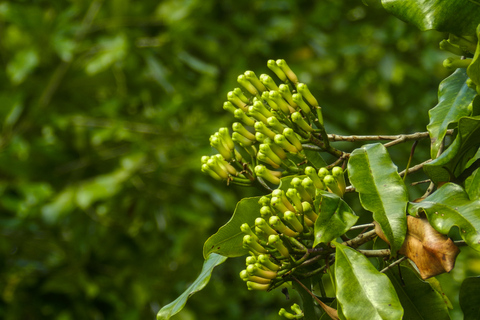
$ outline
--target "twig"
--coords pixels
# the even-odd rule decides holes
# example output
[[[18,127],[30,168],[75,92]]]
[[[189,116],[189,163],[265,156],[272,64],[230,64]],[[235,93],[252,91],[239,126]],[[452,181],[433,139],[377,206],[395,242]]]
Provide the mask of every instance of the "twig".
[[[423,168],[424,165],[432,161],[432,159],[430,159],[423,162],[408,169],[408,174],[409,174],[413,172],[417,171]],[[405,169],[398,174],[402,177],[403,177],[407,171]]]
[[[356,250],[361,253],[367,257],[385,257],[390,256],[391,252],[390,249],[386,249],[370,250],[360,250]]]
[[[429,136],[429,132],[419,132],[412,134],[388,135],[357,135],[345,136],[333,134],[329,134],[328,137],[330,141],[345,141],[349,142],[364,141],[388,140],[392,140],[397,144],[406,141],[413,140],[417,140],[425,138]],[[446,135],[453,135],[453,129],[449,129],[451,130],[447,130]],[[394,141],[398,140],[398,142]],[[394,144],[388,145],[390,146]]]
[[[377,235],[374,229],[365,233],[363,233],[352,239],[348,241],[343,242],[342,244],[353,248],[356,248],[365,243],[371,240],[377,236]]]
[[[397,260],[385,268],[380,271],[382,273],[386,272],[389,269],[395,266],[396,265],[397,265],[406,259],[408,258],[405,256]]]
[[[349,231],[354,230],[368,228],[370,228],[376,226],[372,223],[368,223],[370,224],[357,225],[350,228]]]
[[[412,186],[413,186],[425,183],[430,183],[431,181],[430,179],[426,179],[426,180],[417,181],[410,184]]]

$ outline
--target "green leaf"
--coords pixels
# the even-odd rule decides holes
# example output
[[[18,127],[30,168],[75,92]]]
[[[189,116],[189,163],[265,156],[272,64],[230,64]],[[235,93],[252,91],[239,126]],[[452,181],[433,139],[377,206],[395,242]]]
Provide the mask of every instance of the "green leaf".
[[[470,115],[471,111],[468,107],[475,96],[475,91],[468,87],[466,83],[468,77],[464,69],[457,69],[454,73],[442,81],[439,87],[438,98],[439,101],[437,105],[429,111],[430,122],[427,126],[432,142],[431,151],[431,158],[435,159],[449,125],[457,122],[461,117]]]
[[[381,143],[366,145],[353,151],[348,162],[348,171],[350,181],[360,196],[360,200],[364,208],[372,212],[374,218],[380,225],[391,245],[391,251],[393,255],[399,250],[405,238],[406,232],[406,208],[408,200],[406,188],[403,181],[397,172],[397,167],[393,164],[385,147]]]
[[[476,26],[480,23],[480,3],[476,1],[466,0],[447,1],[439,0],[381,0],[385,9],[400,19],[416,26],[421,30],[435,30],[452,33],[459,35],[474,35]]]
[[[464,117],[459,120],[458,125],[458,133],[454,141],[441,156],[424,166],[424,170],[434,183],[450,181],[459,176],[466,168],[468,162],[475,154],[480,144],[480,116],[474,117]]]
[[[457,226],[460,230],[460,234],[467,244],[476,250],[480,252],[480,216],[477,211],[480,207],[480,200],[470,200],[467,194],[463,188],[456,184],[450,183],[446,183],[435,192],[419,203],[410,203],[408,210],[410,214],[415,215],[421,210],[425,212],[430,223],[437,231],[443,234],[448,234],[450,230],[453,226]]]
[[[185,305],[187,301],[192,295],[201,290],[207,285],[210,279],[213,269],[222,263],[228,258],[217,254],[211,253],[205,261],[202,270],[200,274],[195,281],[191,284],[187,290],[182,293],[176,300],[169,304],[165,306],[158,312],[157,316],[157,320],[167,320],[182,310]]]
[[[337,290],[336,296],[346,319],[376,320],[402,319],[403,310],[394,288],[387,276],[376,270],[366,257],[353,249],[340,244],[336,244],[335,278]]]
[[[477,47],[474,55],[473,60],[467,69],[467,74],[478,87],[480,84],[480,41],[477,42]],[[477,27],[476,31],[477,39],[480,39],[480,23]]]
[[[480,300],[480,277],[469,277],[464,280],[460,288],[459,296],[459,300],[460,306],[464,314],[464,320],[476,320],[480,318],[480,304],[478,303]]]
[[[317,170],[323,167],[326,167],[327,165],[324,159],[323,159],[318,151],[308,150],[303,150],[308,160]]]
[[[432,288],[430,284],[420,279],[414,271],[409,268],[401,266],[401,275],[400,275],[397,268],[391,268],[386,273],[393,285],[404,310],[404,319],[415,320],[431,319],[440,320],[445,320],[450,319],[449,312],[444,300],[440,294]]]
[[[260,211],[261,205],[257,203],[260,197],[255,197],[251,198],[246,198],[238,202],[232,218],[204,243],[203,253],[205,260],[212,253],[216,253],[228,257],[236,257],[244,255],[248,253],[248,250],[243,248],[243,238],[245,234],[240,230],[240,226],[244,223],[248,223],[252,227],[256,218],[260,216],[259,209]]]
[[[326,193],[318,194],[314,202],[315,209],[319,214],[314,227],[315,240],[313,246],[315,246],[320,243],[326,243],[335,239],[339,236],[346,233],[356,222],[358,218],[348,204],[335,194],[324,192]]]

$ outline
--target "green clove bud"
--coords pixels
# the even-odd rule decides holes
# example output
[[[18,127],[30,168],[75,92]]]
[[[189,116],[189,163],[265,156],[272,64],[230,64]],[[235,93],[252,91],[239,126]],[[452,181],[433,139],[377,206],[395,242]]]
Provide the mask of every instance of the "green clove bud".
[[[342,194],[342,196],[345,192],[346,188],[346,184],[344,174],[343,168],[336,166],[332,168],[332,175],[335,179],[336,180]]]
[[[256,260],[255,256],[248,256],[246,259],[246,264],[247,266],[251,264],[255,264],[257,262],[257,258]]]
[[[217,175],[223,179],[228,179],[229,176],[227,171],[222,167],[221,167],[216,159],[212,157],[208,160],[206,165],[207,165],[209,169],[213,170]],[[202,168],[203,170],[203,165]]]
[[[302,182],[303,180],[297,177],[296,177],[291,180],[291,184],[297,191],[300,195],[301,198],[305,201],[312,202],[313,200],[309,193],[308,193],[302,185]]]
[[[289,188],[286,193],[286,196],[291,200],[293,204],[296,209],[296,212],[302,213],[303,211],[302,205],[301,203],[301,199],[298,193],[297,194],[297,189],[293,188]]]
[[[289,201],[285,195],[285,193],[284,191],[280,189],[277,189],[272,191],[272,198],[275,197],[276,197],[280,198],[285,206],[291,211],[295,211],[294,207],[293,206]]]
[[[295,73],[289,67],[284,59],[278,59],[276,62],[277,66],[279,66],[286,75],[290,81],[296,84],[299,82],[297,77]]]
[[[252,117],[256,119],[258,121],[260,121],[266,124],[267,122],[267,118],[260,112],[253,107],[253,105],[248,107],[248,111],[247,114]]]
[[[239,88],[235,88],[233,91],[244,103],[248,104],[249,100],[244,94],[243,91]]]
[[[277,232],[268,225],[265,219],[261,218],[257,218],[255,221],[255,226],[262,230],[268,236],[273,234],[277,234]]]
[[[275,60],[268,60],[267,63],[267,67],[276,74],[279,79],[284,82],[287,80],[287,77],[283,70],[276,64]]]
[[[271,117],[273,116],[272,112],[269,111],[266,107],[260,100],[255,100],[253,104],[253,109],[263,114],[266,118]]]
[[[292,237],[298,236],[299,234],[288,227],[284,224],[278,216],[273,216],[269,218],[269,223],[273,228],[273,229],[277,230],[285,235]]]
[[[256,175],[263,178],[264,179],[273,184],[280,184],[280,178],[282,175],[282,173],[278,171],[274,171],[268,170],[265,166],[261,165],[257,165],[254,170]]]
[[[262,74],[260,77],[260,81],[270,90],[273,90],[278,91],[278,87],[274,81],[270,76],[266,74]]]
[[[267,90],[264,85],[260,81],[257,77],[253,71],[246,71],[244,74],[247,80],[254,85],[258,92],[262,92]]]
[[[301,151],[303,148],[301,143],[294,131],[294,130],[290,128],[286,128],[283,130],[283,134],[292,145],[294,145],[297,150]]]
[[[446,59],[443,61],[443,66],[448,69],[450,70],[454,70],[458,68],[466,68],[470,65],[473,60],[472,58],[460,59],[462,58],[455,57],[451,57]]]
[[[258,160],[270,165],[271,166],[275,169],[277,169],[281,166],[280,165],[276,163],[270,158],[265,154],[263,152],[259,151],[257,154],[257,158]]]
[[[312,207],[310,203],[305,201],[306,202],[302,202],[303,214],[310,220],[314,222],[315,222],[318,217],[318,215],[314,212]]]
[[[233,132],[232,136],[232,140],[235,142],[243,144],[244,146],[248,146],[248,147],[253,145],[253,141],[249,140],[249,139],[242,135],[237,132]]]
[[[282,163],[282,159],[275,154],[271,148],[269,144],[262,144],[259,146],[259,150],[274,162],[278,165],[279,165]]]
[[[246,270],[248,274],[252,276],[256,276],[267,279],[275,279],[277,275],[277,272],[269,270],[266,270],[259,268],[257,264],[255,264],[247,266]]]
[[[291,211],[287,211],[284,213],[284,217],[285,221],[289,223],[296,231],[300,233],[303,232],[303,227],[299,220],[297,218],[295,213]]]
[[[277,249],[281,255],[288,258],[290,256],[289,253],[288,249],[285,247],[282,241],[279,236],[280,235],[270,235],[268,239],[268,243]]]
[[[287,115],[290,114],[290,108],[291,108],[288,103],[284,100],[282,96],[278,91],[273,90],[269,92],[269,95],[270,99],[274,101],[278,108],[279,109],[285,114]]]
[[[213,170],[209,168],[207,164],[203,164],[201,170],[203,172],[208,174],[213,178],[220,181],[225,179],[227,178],[222,178],[222,176],[220,176]],[[228,174],[227,177],[228,179]]]
[[[263,134],[271,139],[274,139],[275,135],[275,133],[266,126],[265,123],[261,122],[256,122],[254,126],[255,130]],[[268,123],[268,118],[267,121]]]
[[[319,106],[319,105],[316,99],[312,94],[309,89],[307,85],[303,83],[299,83],[298,85],[297,83],[297,90],[309,103],[311,105],[314,107]]]
[[[259,204],[263,206],[268,206],[270,203],[271,197],[265,196],[263,196],[259,199],[258,204]]]
[[[316,189],[324,190],[325,188],[324,184],[318,176],[315,168],[311,167],[312,166],[307,166],[305,169],[305,173],[313,182]]]
[[[226,101],[225,103],[224,101],[223,108],[224,110],[230,112],[230,113],[234,114],[237,109],[230,101]]]
[[[316,189],[312,180],[308,177],[307,177],[303,179],[302,184],[303,188],[307,191],[311,198],[315,198],[316,193]]]
[[[232,139],[231,138],[228,128],[222,127],[224,128],[219,128],[219,131],[218,131],[221,138],[225,144],[228,148],[228,149],[233,150],[234,148],[234,143]]]
[[[297,106],[297,105],[292,98],[292,93],[290,90],[289,86],[285,84],[281,84],[280,86],[279,84],[279,91],[283,98],[294,108],[298,107]]]
[[[307,122],[303,119],[302,115],[298,112],[294,112],[291,116],[292,121],[296,124],[302,129],[307,132],[309,132],[313,131],[313,130]]]
[[[248,281],[246,282],[248,290],[265,291],[269,290],[270,284],[262,284],[250,281]]]
[[[267,125],[277,132],[280,133],[282,133],[285,127],[282,125],[276,117],[272,116],[272,117],[267,118]]]
[[[325,185],[326,185],[330,192],[334,193],[340,197],[343,197],[343,193],[340,189],[335,178],[331,175],[327,175],[323,180]]]
[[[255,135],[247,130],[241,123],[238,122],[234,122],[232,126],[234,132],[237,132],[245,137],[250,140],[255,140]]]
[[[244,111],[240,109],[236,109],[234,112],[234,117],[244,123],[245,125],[250,126],[254,126],[255,124],[255,120],[247,116]]]
[[[232,153],[231,150],[227,149],[220,139],[214,136],[213,135],[210,139],[210,145],[218,151],[223,157],[224,158],[229,161],[232,157]]]
[[[448,51],[459,56],[464,56],[466,53],[458,46],[451,43],[450,42],[450,41],[444,39],[440,42],[439,46],[441,50]]]
[[[270,217],[274,215],[274,214],[270,206],[266,205],[267,206],[263,206],[260,210],[260,213],[261,217],[265,219],[269,219]]]
[[[242,270],[240,273],[240,278],[244,281],[248,281],[259,284],[267,284],[271,283],[271,279],[262,278],[257,276],[252,276],[248,274],[247,270]]]
[[[279,316],[284,317],[287,319],[299,319],[299,317],[298,316],[291,313],[287,312],[285,308],[281,308],[279,311]]]
[[[269,259],[268,255],[267,255],[262,254],[258,256],[258,264],[259,264],[267,269],[274,271],[278,271],[281,267],[274,263]]]
[[[257,95],[258,93],[258,92],[254,85],[247,79],[245,75],[242,74],[237,77],[237,82],[244,87],[247,91],[253,95]]]
[[[246,108],[247,104],[242,101],[233,91],[231,91],[227,93],[227,100],[244,111],[248,110]]]
[[[311,111],[310,107],[307,105],[303,99],[302,95],[300,93],[296,93],[292,95],[292,97],[293,101],[298,105],[305,114],[309,114]]]
[[[291,144],[291,142],[290,144],[284,136],[280,134],[276,134],[278,135],[275,135],[274,142],[281,147],[291,153],[295,153],[295,154],[299,152],[300,151]]]
[[[243,238],[243,247],[248,250],[258,253],[268,253],[268,251],[258,243],[256,239],[255,239],[249,235],[245,235]],[[247,266],[247,270],[248,272],[248,268]]]

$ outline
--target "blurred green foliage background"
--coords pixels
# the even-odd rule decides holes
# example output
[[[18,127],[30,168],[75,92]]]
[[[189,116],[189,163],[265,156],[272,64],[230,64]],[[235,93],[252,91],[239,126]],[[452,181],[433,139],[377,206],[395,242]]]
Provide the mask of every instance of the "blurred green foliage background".
[[[368,1],[369,7],[357,1],[298,1],[166,0],[160,1],[88,0],[12,0],[0,2],[0,125],[0,319],[153,319],[159,308],[175,299],[201,271],[203,242],[229,219],[237,201],[245,196],[262,194],[262,190],[247,190],[223,185],[200,172],[200,156],[213,153],[207,139],[219,126],[229,126],[233,121],[222,108],[227,92],[238,85],[235,77],[246,70],[267,74],[267,59],[285,58],[302,82],[307,83],[322,105],[328,131],[340,134],[392,134],[425,131],[429,109],[435,105],[438,83],[448,74],[440,62],[447,56],[436,48],[444,34],[423,33],[387,14],[377,1]],[[249,292],[238,276],[244,259],[230,260],[216,269],[211,282],[203,292],[193,297],[176,319],[277,319],[278,308],[290,304],[280,292],[267,293]],[[465,274],[480,272],[479,260],[465,260],[467,253],[452,276],[445,276],[448,288],[456,289]],[[405,167],[411,145],[403,145],[390,150],[401,171]],[[414,161],[420,162],[428,158],[429,141],[421,141]],[[337,144],[348,151],[355,145]],[[412,199],[423,191],[421,186],[412,195]]]

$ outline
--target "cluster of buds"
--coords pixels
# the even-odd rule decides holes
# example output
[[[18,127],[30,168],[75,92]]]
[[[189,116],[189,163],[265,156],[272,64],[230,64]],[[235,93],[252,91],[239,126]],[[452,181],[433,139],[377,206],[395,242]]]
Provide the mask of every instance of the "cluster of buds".
[[[449,57],[443,61],[443,66],[450,70],[454,70],[460,68],[469,68],[474,61],[474,57],[477,46],[477,39],[474,37],[465,36],[461,37],[455,36],[457,35],[450,34],[449,39],[440,41],[440,49],[450,52],[456,55],[458,57]],[[475,90],[480,94],[480,83],[476,83],[474,79],[469,78],[467,81],[467,85],[471,88]],[[478,61],[475,62],[478,64]]]
[[[230,131],[226,128],[222,128],[209,138],[211,146],[217,150],[219,154],[211,157],[202,157],[202,171],[207,173],[216,179],[246,185],[251,184],[256,180],[276,185],[280,184],[280,178],[288,175],[301,173],[308,161],[304,153],[302,144],[309,142],[312,138],[313,133],[324,132],[322,112],[317,100],[312,94],[306,84],[300,82],[295,74],[283,59],[276,60],[269,60],[267,64],[268,68],[273,71],[282,83],[277,84],[269,75],[263,74],[259,77],[252,71],[247,71],[237,78],[238,83],[248,92],[246,93],[238,87],[228,93],[223,108],[232,114],[235,120]],[[296,164],[301,163],[303,167]]]
[[[304,313],[303,312],[298,304],[294,303],[291,307],[291,309],[294,313],[287,312],[284,308],[281,308],[279,312],[279,315],[284,317],[287,319],[300,319],[304,317]]]
[[[312,248],[314,240],[314,225],[320,213],[318,204],[315,200],[318,194],[329,192],[342,196],[345,191],[345,180],[343,170],[339,167],[335,167],[330,171],[325,168],[315,170],[312,166],[305,168],[306,176],[299,176],[292,179],[289,188],[285,191],[281,189],[275,189],[271,194],[261,197],[259,201],[261,207],[259,217],[255,219],[255,225],[242,224],[240,229],[244,233],[243,242],[243,247],[248,250],[250,255],[246,259],[246,269],[240,272],[240,276],[246,283],[249,290],[269,290],[276,287],[286,281],[287,276],[302,268],[302,264],[308,259],[312,258],[312,254],[317,256],[329,254],[328,250],[313,253]]]

